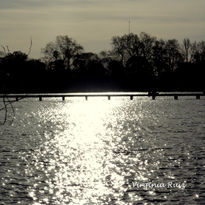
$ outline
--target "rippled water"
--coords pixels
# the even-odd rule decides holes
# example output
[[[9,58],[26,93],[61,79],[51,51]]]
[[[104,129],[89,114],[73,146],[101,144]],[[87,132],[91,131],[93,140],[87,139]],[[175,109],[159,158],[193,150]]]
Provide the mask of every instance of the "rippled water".
[[[174,100],[170,98],[158,98],[154,101],[147,97],[137,98],[131,101],[127,98],[116,97],[109,100],[103,98],[91,98],[87,101],[82,98],[70,98],[63,102],[59,99],[45,100],[40,102],[35,99],[23,100],[14,104],[15,110],[15,116],[12,123],[12,110],[8,110],[10,115],[5,125],[0,125],[0,204],[38,204],[61,205],[65,204],[88,205],[97,204],[101,205],[154,204],[205,204],[205,99],[197,100],[191,97]],[[5,118],[1,110],[0,115],[1,122]]]

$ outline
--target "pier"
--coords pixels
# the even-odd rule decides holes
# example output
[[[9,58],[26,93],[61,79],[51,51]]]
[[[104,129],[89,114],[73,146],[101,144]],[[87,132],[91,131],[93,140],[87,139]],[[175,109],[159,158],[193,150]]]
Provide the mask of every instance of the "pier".
[[[154,94],[142,93],[78,93],[67,93],[47,94],[0,94],[0,98],[14,98],[16,102],[17,101],[27,98],[38,98],[40,102],[41,101],[46,98],[61,98],[63,102],[64,100],[65,102],[66,98],[77,97],[82,97],[86,100],[91,97],[105,97],[109,100],[110,100],[114,97],[129,97],[130,100],[132,100],[137,97],[149,97],[153,100],[154,100],[159,97],[173,97],[173,99],[177,100],[181,97],[194,97],[199,100],[202,97],[200,96],[205,96],[205,93],[203,92],[191,93],[173,93],[169,92],[171,93],[158,93]]]

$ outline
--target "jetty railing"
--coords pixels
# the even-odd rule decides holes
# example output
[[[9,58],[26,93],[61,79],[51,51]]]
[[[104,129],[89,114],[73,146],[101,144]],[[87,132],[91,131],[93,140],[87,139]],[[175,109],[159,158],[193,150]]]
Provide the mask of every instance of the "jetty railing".
[[[136,93],[94,93],[88,94],[90,93],[83,93],[77,94],[79,93],[71,94],[73,93],[67,94],[69,93],[48,94],[0,94],[0,98],[14,98],[16,102],[17,101],[27,98],[38,98],[40,102],[41,100],[42,102],[43,98],[62,98],[62,101],[65,101],[66,98],[75,97],[84,97],[86,101],[90,97],[107,97],[109,101],[113,97],[129,97],[131,101],[132,99],[133,101],[134,97],[151,97],[152,100],[155,100],[157,96],[158,97],[174,97],[175,100],[178,100],[180,96],[181,97],[195,96],[196,99],[200,99],[201,96],[205,96],[205,93],[203,92],[198,92],[196,93]]]

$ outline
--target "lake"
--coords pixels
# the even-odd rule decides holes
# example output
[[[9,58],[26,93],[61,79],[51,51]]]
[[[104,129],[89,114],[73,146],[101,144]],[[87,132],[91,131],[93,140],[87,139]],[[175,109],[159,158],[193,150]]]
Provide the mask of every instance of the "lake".
[[[86,102],[84,98],[73,97],[63,101],[59,98],[48,98],[40,102],[36,98],[22,100],[13,104],[15,113],[8,107],[8,117],[6,123],[0,126],[0,204],[30,204],[37,205],[41,204],[58,205],[70,204],[75,205],[102,205],[165,204],[204,204],[205,198],[205,97],[198,100],[193,97],[180,97],[178,101],[170,97],[159,97],[154,100],[148,97],[136,97],[132,100],[127,97],[114,97],[109,100],[105,97],[90,97]],[[4,120],[3,109],[0,113],[1,124]]]

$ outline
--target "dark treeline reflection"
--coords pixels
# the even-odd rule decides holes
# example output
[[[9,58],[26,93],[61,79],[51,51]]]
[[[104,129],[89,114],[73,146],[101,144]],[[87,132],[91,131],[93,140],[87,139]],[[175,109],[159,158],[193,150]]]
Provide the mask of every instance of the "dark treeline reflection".
[[[161,91],[177,91],[205,90],[204,80],[205,74],[205,41],[196,42],[192,42],[188,39],[184,39],[180,44],[176,39],[165,40],[157,38],[143,32],[138,35],[132,33],[121,36],[114,36],[111,41],[112,47],[111,51],[103,51],[98,54],[84,51],[83,47],[74,40],[67,36],[57,36],[55,42],[50,42],[42,49],[43,59],[30,59],[27,54],[20,51],[10,52],[5,50],[0,52],[0,92],[57,92],[80,91],[115,91],[120,90],[129,91],[147,91],[153,89]]]

